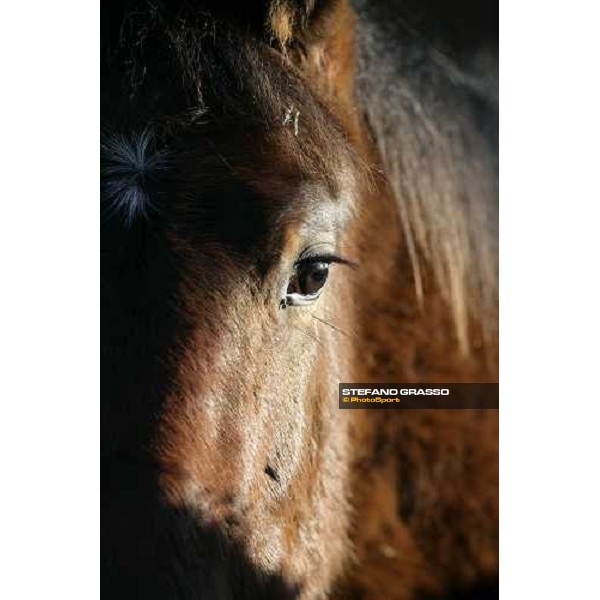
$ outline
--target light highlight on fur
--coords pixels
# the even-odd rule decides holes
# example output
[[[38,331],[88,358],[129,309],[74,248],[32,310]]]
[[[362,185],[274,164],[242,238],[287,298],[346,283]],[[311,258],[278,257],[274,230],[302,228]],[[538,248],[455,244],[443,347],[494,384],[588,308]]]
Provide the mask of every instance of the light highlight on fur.
[[[152,133],[147,129],[141,132],[128,137],[122,134],[112,134],[105,137],[101,145],[102,157],[102,190],[109,206],[108,210],[110,214],[118,214],[129,227],[140,216],[147,216],[148,212],[152,207],[150,183],[157,173],[165,167],[165,155],[160,152],[151,152],[152,140]]]

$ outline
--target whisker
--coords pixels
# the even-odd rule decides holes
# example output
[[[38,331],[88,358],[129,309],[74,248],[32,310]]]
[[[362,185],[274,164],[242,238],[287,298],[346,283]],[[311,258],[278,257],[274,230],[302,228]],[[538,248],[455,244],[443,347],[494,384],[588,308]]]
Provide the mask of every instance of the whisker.
[[[340,328],[332,323],[314,315],[310,315],[315,319],[320,322],[326,325],[337,332],[348,337],[356,339],[358,336],[354,333],[348,332]]]

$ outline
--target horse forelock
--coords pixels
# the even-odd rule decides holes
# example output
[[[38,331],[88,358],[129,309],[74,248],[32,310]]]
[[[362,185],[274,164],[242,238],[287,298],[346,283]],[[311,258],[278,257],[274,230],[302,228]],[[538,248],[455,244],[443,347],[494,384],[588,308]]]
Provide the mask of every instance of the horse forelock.
[[[332,197],[353,198],[347,191],[359,179],[368,177],[368,169],[352,145],[334,104],[315,92],[299,70],[283,55],[258,38],[209,14],[195,14],[192,20],[177,18],[163,20],[150,11],[144,16],[136,14],[136,29],[126,31],[111,51],[106,51],[109,71],[114,60],[118,72],[125,66],[128,73],[110,97],[111,109],[105,120],[109,123],[109,133],[105,135],[102,148],[104,193],[112,210],[118,210],[129,223],[152,207],[152,192],[147,180],[166,178],[184,185],[200,181],[212,187],[230,176],[251,182],[281,178],[322,185]],[[167,64],[171,67],[171,86],[165,86],[162,79]],[[286,199],[292,203],[294,197],[287,194]],[[150,58],[159,55],[160,60]]]

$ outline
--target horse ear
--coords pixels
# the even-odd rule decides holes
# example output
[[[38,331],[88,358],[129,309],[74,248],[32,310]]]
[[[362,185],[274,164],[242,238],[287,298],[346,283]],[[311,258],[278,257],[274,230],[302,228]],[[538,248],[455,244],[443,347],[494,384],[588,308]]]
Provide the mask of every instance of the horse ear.
[[[354,71],[354,14],[347,0],[270,0],[268,4],[266,28],[272,44],[276,45],[304,72],[319,85],[326,94],[337,97],[338,101],[348,100],[351,96]]]

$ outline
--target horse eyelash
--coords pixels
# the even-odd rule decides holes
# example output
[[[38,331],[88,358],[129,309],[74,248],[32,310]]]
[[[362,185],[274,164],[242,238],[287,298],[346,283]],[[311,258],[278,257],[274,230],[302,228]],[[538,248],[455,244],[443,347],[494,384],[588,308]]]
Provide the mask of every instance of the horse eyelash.
[[[333,254],[317,254],[300,258],[295,262],[294,267],[304,264],[309,264],[322,262],[332,264],[339,264],[349,266],[354,268],[358,267],[358,264],[350,260],[340,256]]]

